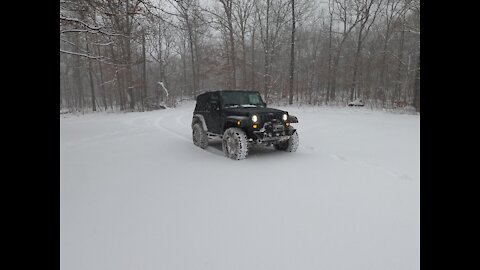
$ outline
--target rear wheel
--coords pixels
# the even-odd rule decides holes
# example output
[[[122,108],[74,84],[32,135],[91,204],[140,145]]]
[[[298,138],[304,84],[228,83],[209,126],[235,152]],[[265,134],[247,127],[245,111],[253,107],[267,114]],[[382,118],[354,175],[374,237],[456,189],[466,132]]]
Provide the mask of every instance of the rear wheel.
[[[237,160],[245,159],[248,153],[248,145],[246,133],[242,129],[236,128],[228,128],[224,133],[222,141],[222,148],[225,155],[226,156],[232,159]]]
[[[192,137],[194,145],[195,145],[203,149],[205,149],[208,145],[208,138],[207,134],[203,129],[203,128],[200,123],[195,123],[192,128]]]
[[[297,150],[299,143],[299,139],[297,131],[294,131],[294,132],[287,141],[282,142],[274,145],[275,149],[290,152],[294,152]]]

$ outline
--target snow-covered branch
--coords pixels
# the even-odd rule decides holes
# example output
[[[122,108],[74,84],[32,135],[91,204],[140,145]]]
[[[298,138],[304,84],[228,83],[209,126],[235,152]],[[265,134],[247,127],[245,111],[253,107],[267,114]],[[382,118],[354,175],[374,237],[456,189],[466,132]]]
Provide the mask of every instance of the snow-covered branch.
[[[65,17],[61,15],[60,16],[60,20],[63,21],[73,23],[77,23],[87,28],[88,29],[63,29],[62,28],[61,33],[69,33],[82,32],[86,32],[94,34],[100,33],[101,34],[109,36],[117,36],[128,37],[126,38],[132,37],[123,34],[106,32],[104,29],[106,27],[100,26],[93,26],[81,20],[74,18]]]
[[[94,56],[86,54],[74,52],[64,50],[60,49],[60,52],[63,53],[84,57],[97,60],[102,59],[104,58],[100,56]]]
[[[99,30],[103,27],[97,26],[92,26],[89,24],[82,21],[78,19],[74,18],[62,17],[64,16],[60,15],[60,20],[70,22],[74,22],[79,23],[88,28],[92,30]]]
[[[89,54],[74,52],[61,49],[60,48],[60,52],[63,53],[67,54],[72,55],[83,57],[95,60],[105,64],[116,66],[127,66],[122,64],[117,64],[104,61],[105,60],[110,60],[109,58],[101,56],[94,56]]]

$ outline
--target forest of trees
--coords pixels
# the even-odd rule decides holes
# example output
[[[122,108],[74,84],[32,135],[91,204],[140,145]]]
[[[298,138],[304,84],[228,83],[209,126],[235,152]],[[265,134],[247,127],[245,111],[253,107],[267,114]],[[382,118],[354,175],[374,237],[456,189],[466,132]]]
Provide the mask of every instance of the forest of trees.
[[[420,0],[60,0],[60,108],[72,111],[95,110],[143,111],[150,102],[174,106],[180,100],[191,99],[203,91],[215,89],[251,89],[260,91],[266,103],[288,104],[343,105],[359,97],[369,106],[382,109],[410,105],[420,112]]]

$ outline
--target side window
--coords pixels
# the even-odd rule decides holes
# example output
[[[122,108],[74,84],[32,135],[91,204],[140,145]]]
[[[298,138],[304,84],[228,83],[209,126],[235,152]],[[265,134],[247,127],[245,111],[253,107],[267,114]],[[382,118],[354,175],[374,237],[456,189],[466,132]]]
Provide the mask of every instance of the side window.
[[[206,105],[208,96],[206,95],[199,95],[197,99],[196,110],[200,111],[204,111],[206,109]]]
[[[211,106],[212,102],[216,102],[218,107],[219,105],[219,97],[217,93],[212,93],[209,98],[207,106],[208,106],[208,110],[211,110]]]
[[[219,100],[219,96],[216,94],[212,94],[210,97],[210,101],[214,101],[218,102]]]

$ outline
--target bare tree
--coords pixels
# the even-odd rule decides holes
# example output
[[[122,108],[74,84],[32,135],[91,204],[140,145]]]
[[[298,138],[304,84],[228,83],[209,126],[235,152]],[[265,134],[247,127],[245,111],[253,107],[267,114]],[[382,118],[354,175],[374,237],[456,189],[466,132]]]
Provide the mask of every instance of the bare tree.
[[[195,97],[198,89],[198,76],[197,78],[198,71],[196,63],[195,44],[196,42],[194,32],[194,27],[196,27],[193,22],[195,4],[194,0],[175,0],[175,4],[173,5],[178,13],[178,16],[182,19],[187,32],[188,40],[190,51],[191,68],[192,70],[193,97]]]
[[[224,13],[226,18],[226,24],[229,36],[229,58],[231,62],[231,80],[229,86],[234,89],[236,88],[236,61],[235,44],[234,40],[233,17],[233,0],[217,0],[222,4]]]
[[[279,77],[272,80],[272,62],[273,62],[280,44],[278,42],[285,27],[289,23],[290,5],[287,4],[288,2],[281,1],[267,0],[265,5],[261,5],[257,1],[255,11],[259,28],[260,38],[264,51],[264,92],[265,100],[269,101],[269,96],[272,85],[272,83],[276,83]]]
[[[332,3],[334,11],[336,15],[338,20],[342,25],[342,32],[340,32],[340,40],[334,60],[332,79],[331,88],[329,91],[330,95],[329,99],[333,101],[336,97],[337,75],[341,53],[345,42],[349,36],[351,32],[361,21],[363,17],[361,12],[355,12],[355,7],[354,3],[350,0],[334,0]]]
[[[233,17],[236,24],[239,30],[239,37],[242,48],[242,82],[241,87],[246,88],[247,81],[246,60],[246,40],[247,26],[253,10],[254,4],[254,0],[238,0],[233,2],[234,8]],[[254,43],[254,28],[252,34],[252,51],[254,47],[253,41]]]
[[[375,21],[376,18],[381,6],[382,0],[378,0],[378,4],[376,0],[359,0],[356,4],[356,12],[360,13],[360,21],[358,25],[358,34],[357,43],[354,61],[354,68],[352,78],[352,82],[350,96],[350,100],[356,99],[357,75],[360,57],[362,46],[369,32],[371,27]],[[376,9],[372,10],[373,4],[376,4]]]

